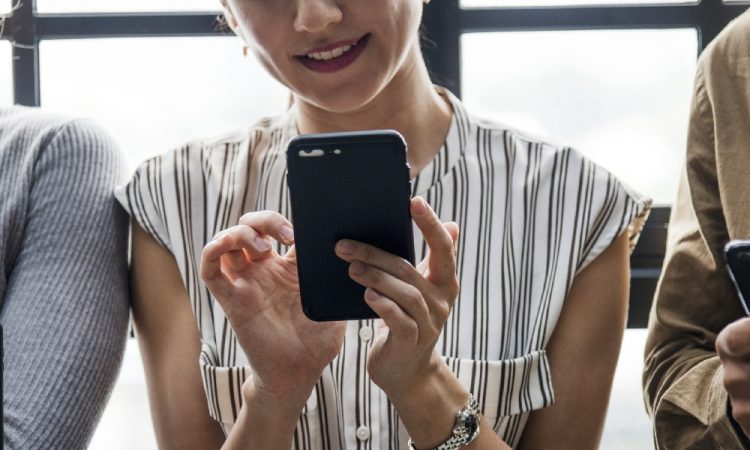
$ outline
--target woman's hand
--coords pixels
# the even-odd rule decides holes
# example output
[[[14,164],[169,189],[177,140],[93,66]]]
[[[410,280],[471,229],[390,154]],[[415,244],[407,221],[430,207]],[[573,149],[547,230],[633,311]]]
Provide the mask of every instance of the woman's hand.
[[[293,231],[290,223],[280,214],[269,211],[246,213],[237,225],[219,233],[203,250],[201,261],[201,277],[222,307],[252,368],[251,389],[254,393],[261,392],[266,395],[299,405],[298,414],[323,370],[339,352],[344,338],[345,322],[320,323],[309,320],[301,310],[295,251],[293,246],[283,257],[272,249],[270,238],[289,246],[293,244]]]
[[[349,272],[352,279],[366,287],[365,298],[367,303],[382,319],[368,357],[368,372],[372,380],[392,398],[416,386],[440,369],[441,362],[434,348],[458,294],[459,287],[456,273],[455,244],[458,234],[458,229],[455,223],[442,224],[437,216],[422,198],[415,197],[410,205],[413,219],[422,232],[429,249],[428,257],[415,268],[408,261],[366,244],[345,240],[337,244],[336,251],[339,257],[351,263]]]

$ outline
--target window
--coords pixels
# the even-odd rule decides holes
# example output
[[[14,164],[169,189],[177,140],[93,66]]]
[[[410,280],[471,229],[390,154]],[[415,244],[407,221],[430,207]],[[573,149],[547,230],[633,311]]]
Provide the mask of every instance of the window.
[[[118,140],[125,152],[131,170],[146,158],[183,144],[191,139],[206,138],[236,129],[247,128],[264,114],[282,112],[288,100],[287,90],[268,75],[252,56],[243,57],[241,43],[237,38],[215,37],[201,37],[176,38],[59,40],[43,42],[40,49],[42,105],[47,108],[96,118]]]
[[[681,161],[684,157],[688,115],[697,50],[697,36],[694,29],[671,29],[667,30],[607,30],[474,33],[462,35],[461,88],[465,102],[476,110],[501,122],[576,148],[614,173],[638,191],[646,193],[659,204],[669,204],[675,196]]]
[[[12,73],[10,64],[0,64],[0,105],[8,105],[12,104],[13,95],[12,86]],[[0,41],[0,61],[9,61],[11,58],[11,46],[8,42]]]
[[[601,5],[605,6],[609,5],[644,4],[643,0],[461,0],[461,7],[533,7],[556,6],[591,5]],[[664,4],[675,3],[694,3],[689,0],[653,0],[648,2],[654,4],[660,3]]]
[[[39,13],[72,13],[83,12],[87,13],[114,12],[135,12],[178,11],[182,12],[189,11],[218,11],[220,4],[218,0],[182,0],[178,2],[166,0],[109,0],[105,1],[99,0],[67,0],[63,1],[55,0],[36,0]]]

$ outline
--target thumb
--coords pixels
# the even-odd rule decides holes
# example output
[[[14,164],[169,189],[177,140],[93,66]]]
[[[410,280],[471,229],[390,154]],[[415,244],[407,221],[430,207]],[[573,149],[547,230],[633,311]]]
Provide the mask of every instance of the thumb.
[[[452,222],[446,222],[443,224],[446,229],[448,232],[454,245],[454,247],[456,246],[459,235],[459,228],[457,224],[456,223],[451,221]]]
[[[732,323],[725,327],[719,334],[716,341],[716,349],[721,359],[730,358],[745,358],[750,357],[750,318],[743,318]]]
[[[289,249],[284,256],[286,259],[295,264],[297,263],[296,254],[296,245],[292,245]]]

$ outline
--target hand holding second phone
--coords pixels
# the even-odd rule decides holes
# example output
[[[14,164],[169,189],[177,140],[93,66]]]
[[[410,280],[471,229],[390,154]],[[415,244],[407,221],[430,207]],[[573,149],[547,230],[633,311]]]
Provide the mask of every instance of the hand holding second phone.
[[[723,383],[728,393],[732,408],[732,416],[745,432],[746,436],[750,436],[750,318],[743,318],[732,323],[724,328],[719,334],[716,341],[716,348],[722,364],[723,372]]]
[[[251,388],[289,404],[290,410],[298,414],[327,364],[339,353],[344,338],[345,322],[313,322],[303,314],[301,307],[294,245],[283,257],[273,250],[269,238],[287,245],[293,245],[292,225],[280,214],[270,211],[243,214],[239,224],[220,233],[204,247],[201,262],[201,276],[222,307],[252,368]]]
[[[421,230],[429,250],[428,256],[415,268],[408,261],[366,244],[345,240],[337,244],[336,251],[339,256],[350,263],[350,275],[352,279],[366,287],[365,301],[382,319],[368,357],[367,367],[370,378],[392,398],[422,382],[439,367],[440,359],[434,349],[436,343],[458,294],[459,287],[456,273],[455,244],[458,234],[458,226],[454,223],[443,224],[427,203],[421,197],[415,197],[411,203],[411,213],[414,221]]]

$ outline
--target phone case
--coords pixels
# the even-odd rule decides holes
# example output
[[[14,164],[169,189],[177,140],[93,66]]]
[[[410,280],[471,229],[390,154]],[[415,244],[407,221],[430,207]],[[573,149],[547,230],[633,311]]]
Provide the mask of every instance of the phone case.
[[[750,308],[748,304],[750,300],[750,240],[732,240],[725,247],[725,253],[727,264],[729,274],[736,288],[746,314],[750,315]]]
[[[378,317],[364,301],[364,287],[352,280],[348,273],[349,264],[336,255],[334,249],[336,242],[345,238],[367,243],[404,258],[414,264],[414,254],[412,224],[409,210],[411,193],[405,141],[396,131],[378,131],[335,133],[297,136],[290,141],[287,151],[287,180],[290,191],[300,289],[303,310],[310,319],[318,321],[364,319]]]

